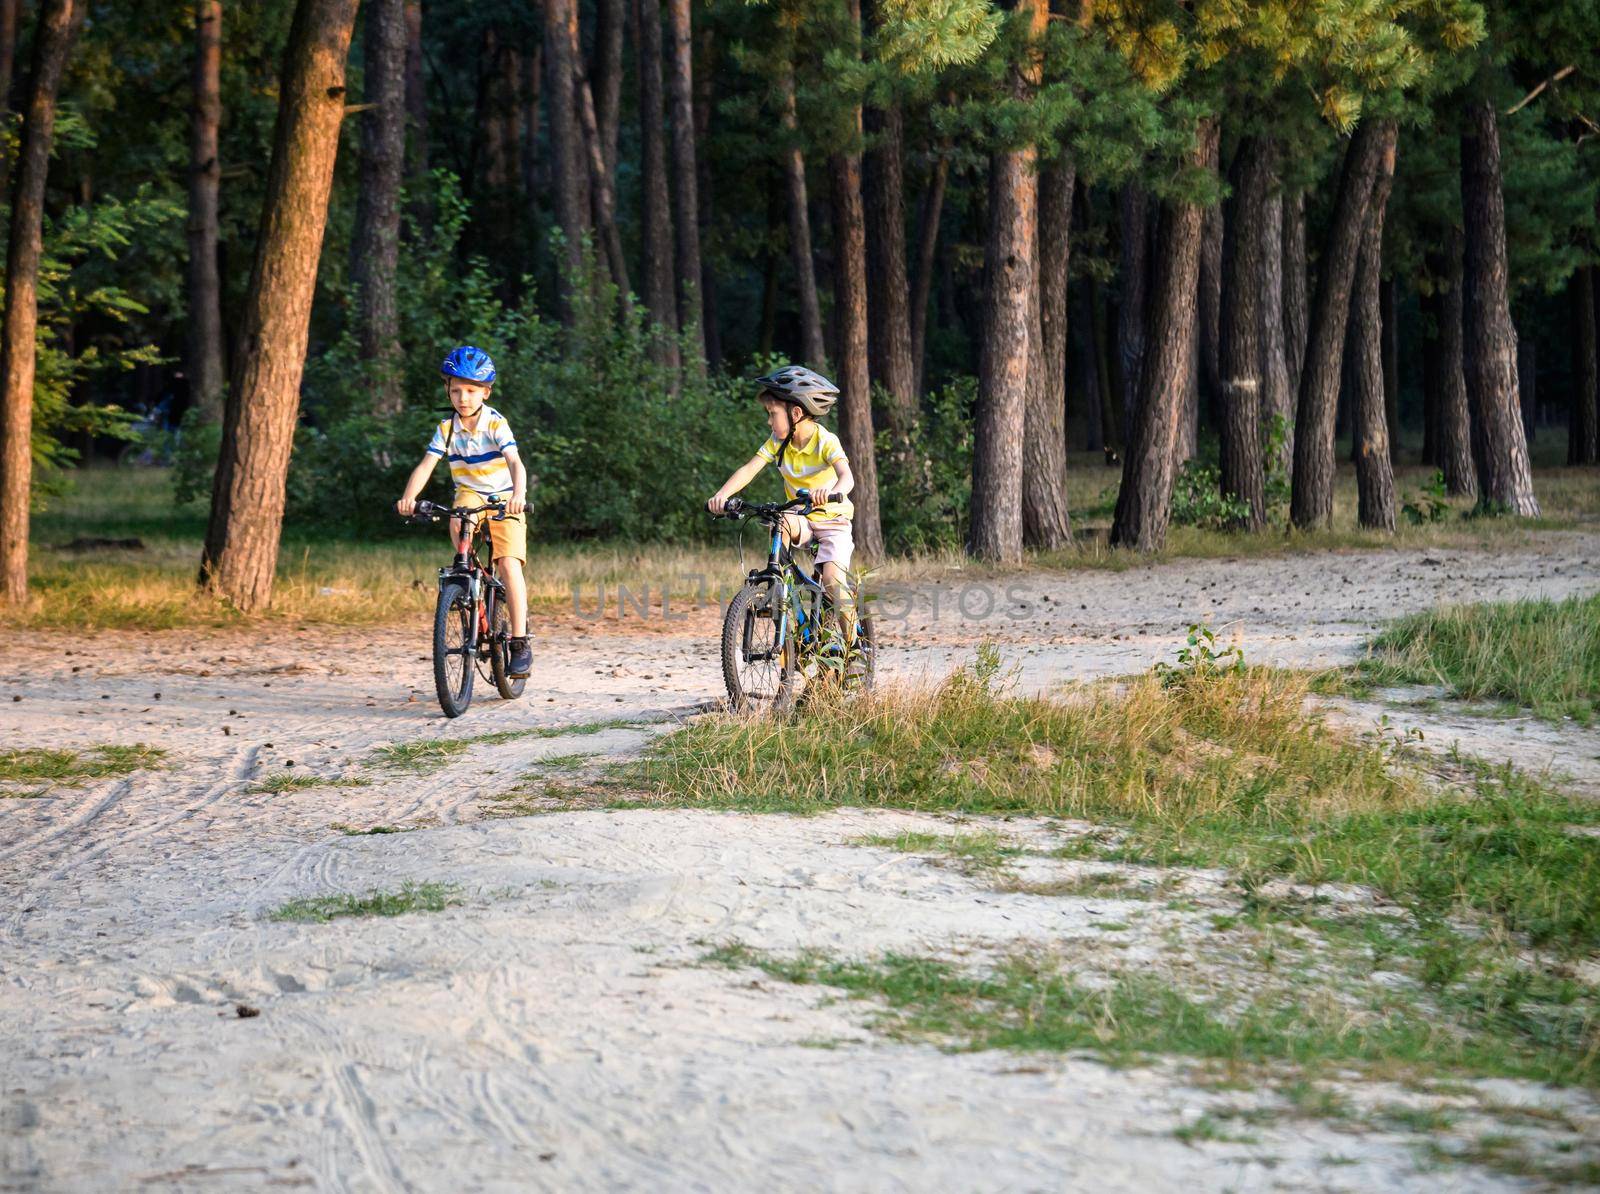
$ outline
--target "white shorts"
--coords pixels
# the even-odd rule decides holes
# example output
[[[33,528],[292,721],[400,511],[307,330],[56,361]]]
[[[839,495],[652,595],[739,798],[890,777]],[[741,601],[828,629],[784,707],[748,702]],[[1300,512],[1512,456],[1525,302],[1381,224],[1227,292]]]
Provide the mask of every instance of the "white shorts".
[[[854,550],[852,521],[846,518],[819,520],[802,518],[800,532],[795,546],[804,546],[814,542],[814,558],[818,568],[827,563],[833,563],[843,570],[849,570]]]

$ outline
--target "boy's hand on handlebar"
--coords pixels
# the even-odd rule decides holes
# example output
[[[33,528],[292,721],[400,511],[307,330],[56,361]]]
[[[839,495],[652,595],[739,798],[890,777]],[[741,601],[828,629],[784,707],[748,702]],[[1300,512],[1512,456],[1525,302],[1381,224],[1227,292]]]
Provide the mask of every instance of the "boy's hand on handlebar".
[[[395,503],[397,511],[402,517],[411,517],[416,511],[417,501],[413,499],[403,497]]]
[[[708,499],[705,504],[708,511],[714,516],[724,516],[729,499],[717,493]]]
[[[522,497],[514,495],[506,500],[504,513],[508,516],[514,516],[523,514],[526,508],[526,500]]]

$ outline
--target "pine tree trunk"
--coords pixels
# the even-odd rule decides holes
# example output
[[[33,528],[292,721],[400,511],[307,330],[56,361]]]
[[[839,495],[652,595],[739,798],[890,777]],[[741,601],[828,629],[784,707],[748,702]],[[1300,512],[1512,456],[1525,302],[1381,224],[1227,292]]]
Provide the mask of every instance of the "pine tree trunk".
[[[0,0],[0,112],[9,112],[11,108],[11,96],[14,78],[18,20],[21,0]]]
[[[1120,214],[1119,290],[1117,336],[1121,384],[1120,405],[1122,426],[1131,427],[1134,423],[1146,345],[1146,295],[1148,244],[1147,195],[1141,185],[1130,181],[1121,188],[1119,200]]]
[[[1292,465],[1293,449],[1294,395],[1288,365],[1287,333],[1284,315],[1284,255],[1282,251],[1282,229],[1285,201],[1281,193],[1275,191],[1267,201],[1262,232],[1262,275],[1260,304],[1262,349],[1261,375],[1263,384],[1262,414],[1267,426],[1281,428],[1284,438],[1276,456],[1266,461],[1268,468],[1288,475]]]
[[[678,306],[680,325],[690,346],[686,367],[696,374],[703,374],[706,359],[704,321],[700,284],[702,275],[693,97],[693,41],[691,21],[691,0],[667,0],[668,24],[667,85],[670,109]]]
[[[404,0],[404,15],[406,35],[405,94],[409,139],[407,162],[407,178],[414,185],[426,177],[429,169],[428,138],[428,116],[423,47],[422,6],[420,0]]]
[[[1244,503],[1243,529],[1254,531],[1265,526],[1265,476],[1260,431],[1263,404],[1262,363],[1263,291],[1266,215],[1275,168],[1272,143],[1254,135],[1240,140],[1231,171],[1232,197],[1227,201],[1223,249],[1219,371],[1214,392],[1220,407],[1222,494]],[[1201,303],[1205,301],[1202,255]]]
[[[1169,526],[1179,406],[1194,364],[1198,319],[1198,278],[1203,232],[1203,209],[1192,203],[1168,202],[1161,211],[1160,253],[1156,258],[1150,305],[1150,351],[1141,372],[1139,398],[1124,460],[1124,468],[1110,538],[1113,545],[1149,552],[1163,548]],[[1198,170],[1204,161],[1203,145],[1210,131],[1203,119],[1189,163]]]
[[[599,123],[594,97],[580,58],[574,58],[579,74],[575,81],[578,111],[589,173],[596,232],[601,243],[610,275],[618,290],[619,304],[625,311],[631,300],[631,286],[617,218],[613,177],[605,158],[604,135]]]
[[[1292,400],[1297,399],[1307,345],[1309,321],[1306,228],[1303,191],[1285,195],[1282,228],[1283,292],[1283,312],[1287,360]],[[1294,416],[1291,412],[1288,434],[1292,444]]]
[[[592,101],[595,111],[600,146],[608,177],[615,178],[617,168],[622,86],[625,15],[625,0],[596,0],[595,64],[592,73],[593,85]]]
[[[562,323],[570,329],[576,321],[575,288],[582,284],[584,240],[589,231],[589,206],[586,183],[587,168],[577,107],[575,82],[579,50],[578,11],[576,0],[544,0],[545,37],[544,57],[550,142],[556,197],[556,221],[563,235],[559,285]]]
[[[368,0],[363,41],[364,69],[364,102],[375,106],[362,114],[360,176],[351,252],[351,280],[356,290],[358,347],[361,359],[368,363],[374,410],[381,415],[396,415],[404,406],[396,281],[400,233],[400,196],[405,154],[405,15],[402,0]]]
[[[219,134],[221,111],[220,82],[222,0],[201,0],[196,10],[190,152],[187,285],[186,363],[192,401],[206,423],[221,422],[226,381],[218,256],[220,171]]]
[[[280,100],[257,247],[227,399],[222,452],[217,469],[199,581],[247,612],[259,611],[270,601],[284,508],[286,478],[298,410],[312,303],[345,102],[345,66],[358,0],[298,0],[286,50]]]
[[[0,604],[20,604],[27,599],[28,538],[32,472],[32,414],[36,365],[37,295],[42,243],[43,206],[60,81],[87,6],[80,0],[41,0],[35,27],[29,90],[21,128],[6,261],[3,330],[0,334],[0,520]]]
[[[1473,457],[1471,419],[1464,373],[1463,270],[1463,250],[1461,232],[1452,229],[1443,248],[1443,260],[1435,259],[1434,276],[1443,280],[1438,291],[1436,337],[1438,395],[1436,401],[1438,461],[1450,496],[1475,498],[1478,492],[1476,466]]]
[[[1487,100],[1469,102],[1461,143],[1461,184],[1465,233],[1464,272],[1464,321],[1465,375],[1471,408],[1480,506],[1535,518],[1539,512],[1519,410],[1516,362],[1516,335],[1510,319],[1500,152],[1495,109]]]
[[[916,420],[917,405],[910,325],[903,197],[903,116],[898,106],[866,109],[866,131],[877,138],[877,144],[865,153],[864,200],[866,204],[869,234],[867,242],[871,373],[874,381],[883,387],[888,428],[897,441],[904,442]]]
[[[672,215],[667,172],[663,96],[660,0],[634,0],[641,134],[641,195],[643,206],[641,230],[645,302],[652,320],[663,333],[658,339],[658,362],[674,372],[679,368],[678,327]]]
[[[1432,290],[1418,295],[1424,329],[1421,341],[1421,357],[1423,392],[1423,439],[1421,461],[1424,465],[1436,468],[1441,464],[1438,446],[1438,415],[1441,386],[1440,365],[1437,350],[1440,302],[1436,283]],[[1429,254],[1430,263],[1434,254]]]
[[[1334,437],[1351,290],[1365,230],[1367,211],[1376,175],[1393,150],[1395,126],[1390,121],[1370,120],[1359,126],[1346,152],[1334,213],[1320,267],[1298,397],[1295,436],[1295,461],[1290,514],[1293,524],[1302,530],[1331,525],[1335,466]]]
[[[1351,332],[1350,343],[1355,384],[1353,418],[1360,526],[1393,532],[1396,524],[1395,488],[1387,413],[1383,346],[1382,253],[1384,218],[1393,179],[1393,156],[1387,155],[1374,184],[1352,292]]]
[[[1597,359],[1597,328],[1595,294],[1596,266],[1576,270],[1569,284],[1572,321],[1571,335],[1573,384],[1570,402],[1568,464],[1573,465],[1592,465],[1600,462],[1600,388],[1600,363]]]
[[[868,330],[865,216],[861,191],[861,164],[859,154],[839,153],[830,156],[835,256],[835,305],[838,324],[838,369],[840,432],[856,483],[851,495],[854,508],[854,535],[856,546],[866,562],[881,560],[885,553],[879,511],[868,355]]]
[[[522,60],[523,78],[520,90],[522,108],[521,112],[519,146],[519,167],[521,174],[523,196],[528,203],[548,191],[547,164],[540,158],[539,149],[542,127],[542,102],[544,67],[544,47],[541,40]]]
[[[1388,439],[1392,465],[1398,465],[1400,458],[1398,348],[1397,281],[1391,277],[1381,283],[1380,312],[1381,316],[1383,389],[1385,413],[1388,429]]]
[[[1120,420],[1121,404],[1118,398],[1118,388],[1114,381],[1114,354],[1111,350],[1109,329],[1098,281],[1092,273],[1088,278],[1090,323],[1090,331],[1095,359],[1095,371],[1099,402],[1102,445],[1107,465],[1117,463],[1125,443],[1125,434]]]
[[[1221,340],[1223,292],[1228,268],[1224,263],[1225,247],[1224,205],[1219,204],[1206,207],[1203,217],[1198,300],[1199,337],[1198,344],[1199,376],[1204,388],[1209,410],[1221,423],[1227,419],[1222,406],[1223,389]],[[1205,148],[1204,165],[1213,173],[1221,173],[1220,124]],[[1180,438],[1184,430],[1180,424]]]
[[[698,172],[699,231],[701,246],[718,244],[714,237],[715,205],[714,175],[710,153],[709,120],[714,107],[713,85],[717,77],[715,49],[710,28],[703,23],[697,34],[700,59],[695,68],[695,119]],[[702,304],[707,363],[714,367],[720,365],[723,355],[720,319],[718,309],[718,272],[716,255],[702,250],[700,290]]]
[[[1071,231],[1072,195],[1076,180],[1075,160],[1064,154],[1039,170],[1036,254],[1030,300],[1030,360],[1025,413],[1023,463],[1023,536],[1025,545],[1049,551],[1071,542],[1071,527],[1066,490],[1067,450],[1065,421],[1067,324],[1067,285]]]
[[[820,369],[826,360],[826,355],[812,249],[806,169],[800,140],[792,68],[787,63],[778,80],[781,106],[780,122],[785,134],[786,144],[783,154],[783,168],[787,201],[789,237],[801,329],[803,359],[810,367]]]
[[[913,372],[913,393],[920,396],[924,387],[926,356],[926,331],[929,302],[936,261],[936,249],[949,168],[949,159],[946,153],[939,153],[933,161],[930,178],[919,205],[918,248],[915,268],[912,279],[909,313]]]

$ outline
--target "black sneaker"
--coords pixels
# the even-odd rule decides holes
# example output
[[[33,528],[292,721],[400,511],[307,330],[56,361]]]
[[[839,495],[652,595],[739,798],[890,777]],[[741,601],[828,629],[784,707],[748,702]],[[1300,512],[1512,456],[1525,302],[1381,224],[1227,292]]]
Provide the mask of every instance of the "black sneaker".
[[[513,637],[508,640],[510,651],[508,676],[513,679],[525,678],[531,673],[532,655],[529,639],[525,637]]]

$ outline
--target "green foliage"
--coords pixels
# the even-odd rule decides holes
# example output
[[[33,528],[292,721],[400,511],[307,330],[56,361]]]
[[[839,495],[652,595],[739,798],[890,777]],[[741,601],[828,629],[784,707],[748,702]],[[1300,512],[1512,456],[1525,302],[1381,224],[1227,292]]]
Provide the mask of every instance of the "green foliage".
[[[1246,670],[1243,648],[1236,644],[1218,651],[1216,634],[1209,627],[1192,623],[1188,629],[1185,645],[1177,651],[1177,665],[1159,662],[1154,666],[1154,672],[1167,687],[1211,681],[1228,674],[1243,676]]]
[[[1420,491],[1409,496],[1402,506],[1402,513],[1414,526],[1441,521],[1448,516],[1450,509],[1448,501],[1448,488],[1442,471],[1436,470],[1432,477],[1422,487]]]
[[[272,921],[323,923],[342,917],[392,917],[417,912],[437,912],[462,903],[456,885],[431,882],[417,883],[408,882],[395,892],[372,891],[362,894],[340,894],[289,901],[269,914]]]
[[[1171,518],[1173,525],[1219,530],[1238,525],[1250,514],[1248,504],[1240,499],[1227,497],[1222,494],[1220,465],[1196,458],[1184,462],[1174,480],[1171,507]]]
[[[896,444],[887,432],[879,433],[878,442],[880,505],[886,543],[890,552],[907,553],[959,547],[965,542],[969,509],[972,450],[972,412],[976,397],[976,379],[963,376],[928,397],[922,414],[904,446]]]

